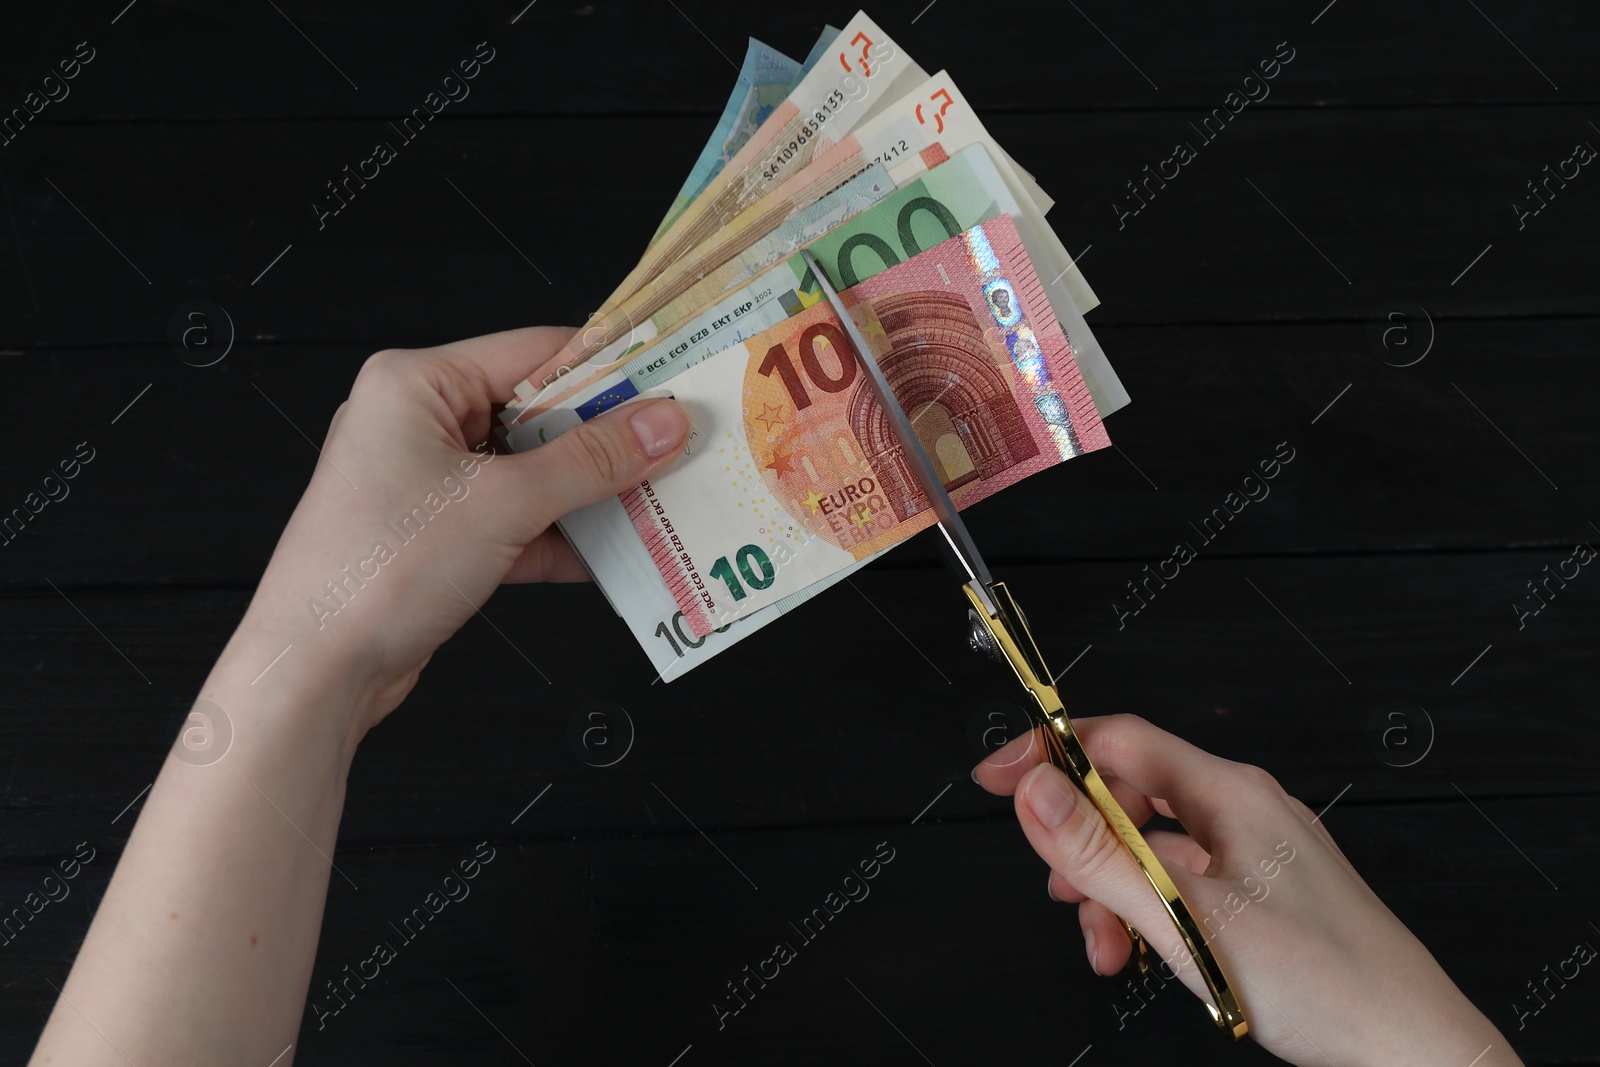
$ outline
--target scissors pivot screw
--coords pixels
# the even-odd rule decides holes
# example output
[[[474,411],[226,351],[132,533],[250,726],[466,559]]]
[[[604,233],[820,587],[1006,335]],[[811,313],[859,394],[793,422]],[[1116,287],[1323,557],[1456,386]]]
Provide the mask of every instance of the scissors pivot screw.
[[[974,650],[984,654],[992,660],[998,662],[1002,661],[1002,653],[992,634],[979,618],[974,610],[969,609],[968,615],[969,627],[969,646]]]

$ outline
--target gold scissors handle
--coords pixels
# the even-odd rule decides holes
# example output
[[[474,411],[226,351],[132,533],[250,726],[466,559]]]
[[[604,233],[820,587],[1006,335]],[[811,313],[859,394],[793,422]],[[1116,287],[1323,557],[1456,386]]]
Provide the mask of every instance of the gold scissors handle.
[[[1157,894],[1182,937],[1186,951],[1208,987],[1212,1002],[1206,1006],[1220,1029],[1238,1041],[1248,1032],[1247,1022],[1221,966],[1210,949],[1203,932],[1177,888],[1143,836],[1114,797],[1084,751],[1017,604],[1002,582],[991,582],[986,589],[997,610],[992,615],[972,583],[963,586],[976,624],[973,643],[1008,662],[1025,691],[1030,695],[1034,717],[1039,722],[1050,761],[1068,775],[1093,804],[1122,841]],[[1142,973],[1149,970],[1148,947],[1142,936],[1124,921],[1133,940]]]

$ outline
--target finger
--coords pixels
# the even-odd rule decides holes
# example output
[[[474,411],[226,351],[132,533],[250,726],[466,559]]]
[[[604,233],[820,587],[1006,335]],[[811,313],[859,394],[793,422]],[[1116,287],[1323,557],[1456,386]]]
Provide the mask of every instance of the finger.
[[[556,356],[577,331],[576,327],[558,326],[539,326],[500,332],[453,342],[428,350],[429,354],[472,376],[482,387],[481,396],[490,403],[502,403],[514,394],[516,385],[539,371]]]
[[[1104,778],[1118,778],[1145,796],[1167,802],[1165,807],[1207,850],[1212,851],[1212,831],[1219,814],[1250,799],[1243,795],[1264,772],[1214,756],[1134,715],[1116,715],[1075,720],[1074,727],[1088,756]]]
[[[973,771],[974,780],[988,791],[997,795],[1013,795],[1018,784],[1027,772],[1044,760],[1047,754],[1041,735],[1041,727],[1013,739],[986,758]],[[1136,826],[1143,826],[1159,808],[1131,785],[1116,778],[1103,776],[1113,795]],[[1172,818],[1170,809],[1160,812]]]
[[[1057,872],[1051,869],[1047,882],[1047,894],[1051,899],[1061,903],[1080,903],[1088,899]]]
[[[1086,899],[1079,907],[1078,917],[1085,944],[1085,952],[1092,970],[1101,975],[1115,975],[1126,967],[1132,954],[1132,943],[1120,918],[1108,908],[1094,900]]]
[[[442,433],[459,447],[475,447],[488,437],[493,408],[513,397],[516,384],[555,357],[575,331],[568,327],[533,327],[456,341],[442,346],[413,350],[391,349],[376,353],[365,362],[354,390],[378,391],[384,405],[394,405],[398,398],[444,405],[439,412]]]
[[[1211,855],[1189,835],[1170,831],[1153,830],[1144,832],[1144,837],[1166,868],[1179,867],[1198,875],[1205,875],[1211,862]]]
[[[1132,945],[1120,918],[1107,907],[1083,895],[1057,871],[1051,870],[1048,888],[1051,898],[1066,902],[1080,902],[1079,921],[1085,936],[1085,951],[1093,969],[1101,975],[1113,975],[1125,967],[1132,952]],[[1186,835],[1155,830],[1144,836],[1168,871],[1178,866],[1202,875],[1210,857]]]
[[[622,405],[603,415],[581,423],[541,447],[497,462],[495,468],[519,484],[512,490],[517,528],[512,535],[529,542],[562,515],[630,489],[668,465],[683,449],[690,432],[690,422],[679,406],[668,399]]]
[[[1018,784],[1026,773],[1045,759],[1046,755],[1038,728],[1034,728],[1012,739],[977,765],[973,773],[974,780],[990,793],[1003,796],[1013,795]]]
[[[1015,801],[1017,816],[1027,837],[1039,855],[1075,889],[1135,925],[1164,958],[1173,958],[1181,943],[1161,901],[1119,836],[1114,834],[1094,806],[1054,766],[1042,765],[1029,772],[1019,787]],[[1182,892],[1196,886],[1201,881],[1180,863],[1162,864]],[[1108,937],[1103,948],[1108,951],[1112,948]]]
[[[553,529],[547,529],[527,544],[502,580],[502,584],[518,584],[540,582],[558,582],[565,583],[590,581],[592,576],[560,531]]]

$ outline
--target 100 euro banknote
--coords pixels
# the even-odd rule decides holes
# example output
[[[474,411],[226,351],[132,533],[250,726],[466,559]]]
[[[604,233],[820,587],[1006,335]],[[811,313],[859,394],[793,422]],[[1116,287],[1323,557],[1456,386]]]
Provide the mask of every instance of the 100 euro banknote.
[[[822,303],[676,377],[669,388],[692,418],[689,459],[622,496],[628,513],[692,633],[700,636],[789,596],[910,536],[936,521],[882,409],[865,380],[831,304]],[[958,507],[964,507],[1057,462],[1110,443],[1012,221],[1002,217],[964,232],[842,294]]]

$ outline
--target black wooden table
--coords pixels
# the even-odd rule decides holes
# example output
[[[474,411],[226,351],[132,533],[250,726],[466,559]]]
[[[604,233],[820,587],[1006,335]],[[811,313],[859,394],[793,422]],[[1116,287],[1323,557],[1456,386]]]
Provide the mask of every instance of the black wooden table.
[[[975,534],[1025,599],[1075,712],[1135,711],[1217,753],[1266,766],[1316,810],[1372,885],[1533,1064],[1595,1063],[1600,977],[1575,979],[1519,1030],[1513,1002],[1596,928],[1600,729],[1594,716],[1600,575],[1568,560],[1600,534],[1595,345],[1600,314],[1600,173],[1577,160],[1600,143],[1600,8],[1494,0],[988,4],[915,0],[871,9],[928,70],[949,67],[1001,143],[1060,200],[1050,218],[1105,302],[1089,318],[1135,401],[1107,422],[1116,447],[1047,472],[968,512]],[[0,508],[6,515],[81,446],[95,458],[1,550],[0,909],[9,914],[60,858],[94,850],[74,888],[0,945],[0,1060],[23,1060],[56,994],[156,769],[317,459],[313,446],[366,354],[537,322],[579,322],[633,263],[722,106],[748,33],[797,55],[854,9],[691,3],[244,3],[107,0],[11,8],[0,31],[0,105],[12,109],[66,60],[78,74],[0,144],[0,369],[7,431]],[[472,623],[436,657],[407,706],[371,736],[355,767],[313,988],[297,1062],[619,1064],[1264,1062],[1259,1047],[1228,1048],[1184,994],[1127,1015],[1122,982],[1090,976],[1071,909],[1052,904],[1009,808],[968,781],[986,729],[1013,709],[994,667],[966,653],[957,592],[922,538],[772,627],[828,684],[793,684],[750,642],[666,687],[592,588],[505,588]],[[496,55],[472,86],[336,215],[319,219],[312,202],[483,41]],[[719,1019],[714,1004],[863,858],[893,855],[871,887],[736,1014]],[[341,1007],[325,992],[483,840],[495,856],[474,885]],[[1293,461],[1214,537],[1197,530],[1261,460],[1288,449]],[[1128,590],[1182,542],[1198,557],[1141,604]],[[1264,61],[1279,64],[1268,95],[1224,116]],[[216,342],[202,355],[173,338],[198,320]],[[611,748],[574,739],[602,720]]]

